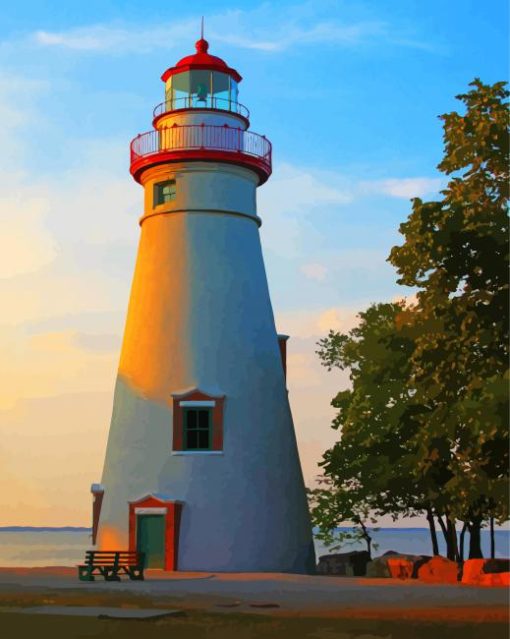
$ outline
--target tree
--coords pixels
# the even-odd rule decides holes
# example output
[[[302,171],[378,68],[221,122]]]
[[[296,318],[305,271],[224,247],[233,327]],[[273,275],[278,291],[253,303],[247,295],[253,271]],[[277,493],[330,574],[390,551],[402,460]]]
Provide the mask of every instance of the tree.
[[[508,213],[508,93],[501,82],[489,87],[476,79],[468,93],[457,97],[467,106],[464,116],[455,112],[440,116],[444,123],[445,156],[438,168],[451,177],[440,201],[425,202],[415,197],[411,215],[399,228],[405,239],[403,245],[392,249],[389,259],[399,273],[401,285],[418,288],[417,304],[376,304],[360,315],[360,324],[346,335],[332,331],[319,344],[318,354],[325,366],[349,369],[352,388],[339,393],[331,403],[339,410],[332,427],[341,430],[340,440],[325,453],[321,465],[330,485],[315,492],[312,513],[321,529],[355,514],[390,514],[395,518],[425,512],[428,518],[434,555],[438,552],[434,521],[439,521],[450,559],[462,560],[464,532],[470,531],[470,558],[481,556],[480,531],[487,519],[491,525],[508,520]],[[459,549],[455,527],[457,519],[465,523]]]
[[[315,536],[331,549],[336,550],[347,544],[362,542],[366,543],[368,555],[371,559],[372,548],[376,549],[378,545],[373,542],[370,525],[376,523],[376,519],[372,515],[370,506],[355,489],[337,485],[329,478],[324,478],[319,481],[323,487],[308,491],[312,520],[319,530]],[[350,530],[338,530],[339,525],[348,521],[354,525]]]
[[[451,177],[440,201],[427,202],[415,197],[411,216],[399,227],[404,239],[403,245],[392,249],[389,259],[400,275],[399,284],[419,288],[416,309],[406,317],[406,330],[416,347],[411,359],[413,383],[416,389],[415,401],[431,409],[420,417],[421,458],[416,461],[421,473],[426,473],[432,456],[439,454],[434,444],[437,438],[446,438],[449,447],[443,452],[452,476],[445,486],[449,492],[448,519],[453,524],[456,518],[465,521],[470,534],[470,557],[481,557],[480,528],[489,517],[501,522],[508,518],[508,407],[507,399],[508,367],[508,219],[507,211],[509,182],[508,159],[509,138],[508,123],[508,93],[503,82],[487,86],[475,78],[468,93],[457,96],[467,108],[464,115],[454,112],[443,115],[445,155],[438,168]]]
[[[313,491],[312,512],[313,521],[324,535],[341,521],[355,521],[364,534],[362,523],[373,515],[389,514],[395,518],[425,512],[429,521],[433,553],[438,555],[438,544],[433,520],[442,499],[440,486],[451,478],[446,469],[438,463],[434,465],[434,472],[421,479],[415,476],[415,460],[418,448],[414,443],[420,423],[416,416],[427,409],[413,401],[415,390],[411,382],[410,360],[415,347],[414,342],[403,334],[400,328],[400,318],[405,309],[405,303],[375,304],[359,314],[360,323],[346,335],[331,331],[327,337],[320,340],[318,354],[323,363],[330,371],[332,367],[349,370],[352,388],[340,392],[331,403],[339,411],[331,427],[342,430],[340,439],[331,449],[325,452],[321,463],[328,486]]]

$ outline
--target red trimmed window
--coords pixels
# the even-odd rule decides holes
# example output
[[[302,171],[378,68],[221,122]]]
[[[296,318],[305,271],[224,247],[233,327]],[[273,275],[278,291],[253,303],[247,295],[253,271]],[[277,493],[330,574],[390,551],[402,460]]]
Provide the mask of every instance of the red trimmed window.
[[[153,207],[170,202],[176,198],[176,184],[175,180],[168,180],[163,182],[157,183],[154,185],[153,192]]]
[[[186,394],[173,396],[173,451],[179,451],[198,452],[223,450],[223,416],[224,396],[214,396],[208,395],[198,390],[194,390]]]

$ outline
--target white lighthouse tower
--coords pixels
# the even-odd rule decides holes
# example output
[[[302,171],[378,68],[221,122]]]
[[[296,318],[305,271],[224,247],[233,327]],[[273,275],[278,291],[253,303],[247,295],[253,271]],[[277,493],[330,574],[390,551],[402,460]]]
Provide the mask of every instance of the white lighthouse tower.
[[[276,332],[260,244],[255,190],[271,175],[271,144],[265,137],[249,131],[249,111],[238,102],[238,84],[242,77],[222,60],[208,53],[208,44],[202,37],[196,44],[196,53],[184,58],[163,74],[166,100],[154,110],[153,131],[136,136],[131,145],[131,174],[146,192],[140,242],[127,317],[102,480],[91,487],[94,495],[94,541],[99,549],[137,549],[146,552],[147,566],[194,571],[266,571],[311,572],[315,566],[310,522],[285,380],[285,339]]]

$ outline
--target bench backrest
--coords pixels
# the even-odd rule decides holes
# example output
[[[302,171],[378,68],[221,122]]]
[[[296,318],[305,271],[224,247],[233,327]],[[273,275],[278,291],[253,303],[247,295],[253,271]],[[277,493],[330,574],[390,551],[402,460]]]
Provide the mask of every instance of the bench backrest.
[[[135,551],[86,551],[85,564],[90,565],[101,566],[114,565],[118,566],[123,565],[140,565],[143,561],[143,554]]]

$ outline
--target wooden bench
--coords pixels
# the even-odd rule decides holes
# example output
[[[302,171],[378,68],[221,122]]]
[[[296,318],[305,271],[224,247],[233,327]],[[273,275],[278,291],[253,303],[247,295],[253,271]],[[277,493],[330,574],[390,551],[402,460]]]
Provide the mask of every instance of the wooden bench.
[[[102,576],[107,581],[121,581],[120,574],[127,574],[131,580],[144,580],[144,554],[139,552],[131,551],[87,551],[84,564],[78,566],[78,575],[80,580],[85,581],[95,581],[94,575]]]

